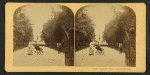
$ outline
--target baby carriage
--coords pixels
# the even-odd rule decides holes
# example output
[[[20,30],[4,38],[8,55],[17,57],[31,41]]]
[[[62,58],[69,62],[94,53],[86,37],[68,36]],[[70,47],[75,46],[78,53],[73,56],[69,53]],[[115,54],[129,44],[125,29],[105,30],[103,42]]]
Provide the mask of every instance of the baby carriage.
[[[92,42],[91,41],[90,46],[89,55],[95,55],[93,54],[97,53],[101,55],[105,54],[104,53],[103,49],[104,51],[104,49],[100,47],[98,42],[96,41]]]
[[[37,45],[35,45],[35,49],[36,49],[35,53],[40,54],[38,55],[43,54],[43,49],[41,48]]]
[[[96,49],[97,49],[96,53],[100,53],[98,54],[103,55],[104,53],[104,51],[102,50],[105,50],[98,45],[96,45]]]

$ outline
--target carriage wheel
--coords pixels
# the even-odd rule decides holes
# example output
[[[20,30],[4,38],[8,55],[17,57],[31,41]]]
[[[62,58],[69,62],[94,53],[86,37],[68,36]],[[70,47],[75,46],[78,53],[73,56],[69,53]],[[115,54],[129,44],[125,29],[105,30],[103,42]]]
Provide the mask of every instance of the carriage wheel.
[[[42,54],[44,54],[44,51],[42,51]]]
[[[103,55],[105,53],[102,51],[100,51],[100,55]]]
[[[103,55],[104,53],[102,50],[101,54]]]
[[[41,52],[39,53],[43,55],[44,54],[42,50]]]
[[[40,51],[37,51],[37,54],[40,54]]]
[[[36,54],[36,51],[34,51],[34,54]]]
[[[35,54],[38,54],[38,51],[35,51]]]
[[[41,54],[40,50],[39,52],[39,56]]]

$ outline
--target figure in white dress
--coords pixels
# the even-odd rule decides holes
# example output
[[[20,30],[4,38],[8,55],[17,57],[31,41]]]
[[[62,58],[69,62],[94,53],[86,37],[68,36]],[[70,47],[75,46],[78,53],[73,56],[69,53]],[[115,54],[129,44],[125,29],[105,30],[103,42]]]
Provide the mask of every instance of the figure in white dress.
[[[28,55],[33,55],[33,43],[30,39],[29,43],[28,47],[29,47],[28,51]]]
[[[90,46],[89,55],[94,55],[97,50],[95,47],[95,42],[94,41],[90,43]]]

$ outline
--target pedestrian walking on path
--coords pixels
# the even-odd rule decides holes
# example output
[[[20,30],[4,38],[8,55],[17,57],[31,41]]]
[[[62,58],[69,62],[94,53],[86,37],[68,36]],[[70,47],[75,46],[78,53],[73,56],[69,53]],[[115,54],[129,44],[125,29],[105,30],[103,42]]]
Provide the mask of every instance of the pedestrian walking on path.
[[[122,43],[119,43],[119,50],[120,50],[119,54],[122,54],[122,47],[123,47]]]
[[[61,51],[61,43],[57,43],[58,53],[58,55]]]

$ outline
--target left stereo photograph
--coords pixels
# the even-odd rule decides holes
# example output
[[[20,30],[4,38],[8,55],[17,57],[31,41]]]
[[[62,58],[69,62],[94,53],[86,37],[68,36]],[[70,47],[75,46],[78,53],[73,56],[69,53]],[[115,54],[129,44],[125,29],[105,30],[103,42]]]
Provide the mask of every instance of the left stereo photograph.
[[[20,7],[16,9],[13,15],[13,66],[74,66],[74,15],[71,9],[65,6],[57,4],[47,4],[43,3],[39,4],[38,3],[36,4],[28,4]]]

